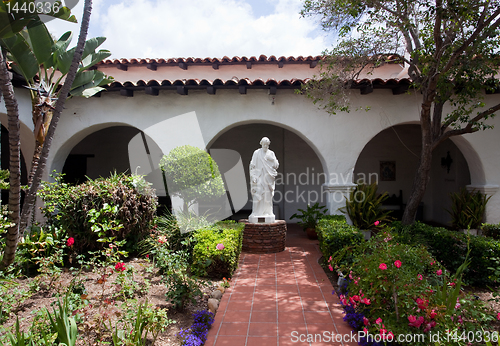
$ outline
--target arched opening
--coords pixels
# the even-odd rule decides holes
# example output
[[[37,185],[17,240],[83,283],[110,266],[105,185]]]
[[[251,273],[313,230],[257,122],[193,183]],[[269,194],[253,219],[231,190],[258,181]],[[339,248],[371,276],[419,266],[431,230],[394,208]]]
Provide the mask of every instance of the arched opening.
[[[326,205],[326,195],[322,193],[322,186],[326,179],[321,159],[307,142],[296,133],[277,125],[265,123],[249,123],[239,125],[226,129],[209,144],[209,151],[216,149],[229,149],[239,153],[244,169],[247,188],[248,201],[240,212],[232,217],[237,218],[246,218],[251,212],[252,205],[249,190],[249,177],[248,166],[251,160],[253,152],[261,147],[259,143],[263,137],[268,137],[271,141],[270,149],[274,152],[279,162],[279,166],[274,199],[274,212],[277,219],[289,220],[292,215],[297,212],[298,208],[305,209],[308,204],[313,204],[317,202],[321,205]]]
[[[160,169],[158,164],[162,156],[162,152],[153,140],[137,128],[129,126],[111,126],[96,131],[88,135],[72,148],[65,161],[62,171],[65,175],[64,179],[66,183],[75,184],[82,183],[88,179],[95,179],[101,177],[107,177],[114,173],[136,173],[146,175],[145,179],[153,184],[159,199],[159,204],[165,208],[170,208],[171,204],[170,199],[167,198]]]
[[[10,163],[10,155],[9,134],[8,129],[1,124],[0,142],[1,140],[1,152],[0,156],[1,160],[1,170],[8,170]],[[21,185],[27,185],[28,181],[28,174],[25,162],[25,160],[22,150],[21,152]],[[1,190],[1,204],[4,205],[8,204],[8,200],[9,190]],[[22,206],[24,196],[24,192],[22,190],[21,197],[21,204]]]
[[[354,174],[355,181],[368,182],[378,181],[379,192],[388,192],[390,197],[384,208],[394,210],[393,215],[397,218],[401,217],[410,192],[417,166],[421,149],[421,134],[420,125],[410,124],[392,126],[382,131],[368,142],[359,156],[355,167]],[[447,225],[451,221],[450,216],[446,210],[451,208],[451,201],[450,194],[471,183],[468,163],[459,148],[450,140],[446,140],[434,150],[433,155],[430,181],[417,215],[417,219]]]

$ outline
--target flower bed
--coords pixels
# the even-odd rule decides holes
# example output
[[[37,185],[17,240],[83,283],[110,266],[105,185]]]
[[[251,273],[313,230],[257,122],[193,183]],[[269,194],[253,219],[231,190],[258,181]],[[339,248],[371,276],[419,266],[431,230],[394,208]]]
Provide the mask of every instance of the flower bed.
[[[499,335],[489,328],[489,323],[495,320],[496,316],[485,308],[481,302],[465,294],[461,289],[461,275],[466,265],[461,266],[455,275],[451,276],[439,262],[435,260],[423,246],[412,246],[398,242],[392,233],[383,232],[375,238],[354,248],[355,257],[351,265],[338,268],[347,273],[348,283],[346,290],[338,293],[346,314],[344,318],[353,328],[362,331],[366,337],[360,344],[373,345],[386,343],[420,345],[434,344],[434,336],[439,335],[447,339],[446,345],[459,345],[462,333],[474,335],[476,342],[480,335],[484,340],[487,336],[493,342]],[[336,266],[335,257],[330,259],[331,270]],[[418,335],[419,340],[409,337]]]

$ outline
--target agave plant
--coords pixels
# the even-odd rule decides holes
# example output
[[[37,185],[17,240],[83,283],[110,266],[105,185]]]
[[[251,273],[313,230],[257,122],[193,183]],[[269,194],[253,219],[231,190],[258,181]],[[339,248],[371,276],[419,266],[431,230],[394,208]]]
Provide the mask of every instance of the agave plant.
[[[483,221],[483,217],[486,209],[486,204],[492,196],[487,196],[478,191],[469,192],[466,188],[462,188],[459,192],[451,193],[452,205],[451,211],[447,210],[450,214],[452,218],[452,227],[456,229],[476,229],[480,227]]]
[[[352,190],[348,199],[346,197],[346,206],[340,209],[343,213],[347,213],[355,226],[361,230],[373,230],[381,227],[385,222],[389,222],[393,219],[390,216],[390,211],[386,211],[381,208],[382,202],[388,198],[388,193],[377,195],[377,190],[378,186],[375,182],[369,185],[365,184],[360,184],[353,190]]]

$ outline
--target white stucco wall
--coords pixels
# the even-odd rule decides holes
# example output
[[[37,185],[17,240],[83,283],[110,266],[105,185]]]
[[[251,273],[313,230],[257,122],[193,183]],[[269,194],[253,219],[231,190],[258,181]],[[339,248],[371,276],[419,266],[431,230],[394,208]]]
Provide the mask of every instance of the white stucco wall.
[[[209,147],[226,133],[230,134],[228,138],[234,142],[237,133],[229,130],[245,124],[270,124],[290,131],[293,135],[301,138],[309,148],[302,144],[297,148],[292,142],[287,148],[270,147],[282,151],[286,157],[286,151],[301,152],[305,160],[298,158],[289,163],[292,171],[299,171],[301,164],[310,165],[327,174],[332,187],[352,184],[352,173],[363,149],[376,135],[394,125],[418,122],[421,99],[420,92],[394,96],[390,89],[377,89],[369,95],[360,95],[359,90],[352,90],[351,95],[352,112],[332,116],[320,110],[308,100],[291,90],[278,89],[276,96],[271,96],[266,89],[248,89],[247,94],[242,95],[235,89],[218,89],[216,95],[210,95],[204,90],[189,90],[189,95],[181,96],[173,90],[161,90],[158,96],[146,95],[142,90],[135,91],[133,97],[120,96],[119,92],[103,92],[102,96],[89,99],[77,98],[68,100],[56,132],[44,179],[48,179],[48,173],[54,169],[61,170],[68,155],[79,142],[89,135],[101,129],[113,126],[131,126],[146,132],[162,151],[168,152],[172,144],[186,144],[191,141],[196,145]],[[310,77],[315,72],[307,65],[286,64],[281,69],[274,65],[254,65],[250,70],[244,65],[220,66],[219,71],[207,66],[190,66],[187,71],[174,66],[151,71],[143,67],[130,66],[128,71],[120,71],[116,67],[100,66],[121,81],[131,81],[157,79],[229,79],[233,77],[254,79],[261,78],[289,79]],[[500,222],[500,192],[494,192],[500,184],[500,154],[497,149],[500,144],[499,128],[500,119],[496,118],[489,122],[496,125],[496,129],[452,139],[468,163],[471,185],[485,187],[487,191],[494,193],[487,210],[487,222]],[[23,129],[23,152],[33,152],[33,146],[30,104],[26,90],[19,88],[15,90],[20,100]],[[375,77],[393,78],[403,70],[397,63],[383,66]],[[432,186],[427,205],[431,206],[440,203],[439,184]],[[243,140],[238,146],[256,149],[259,145],[252,140],[248,143]],[[486,96],[487,103],[500,102],[499,94]],[[3,103],[0,107],[0,119],[5,123],[5,111]],[[192,114],[188,122],[178,121],[186,114]],[[440,152],[435,154],[435,160],[439,160],[444,155]],[[371,111],[363,111],[360,107],[371,106]],[[332,212],[336,212],[333,204],[329,204]],[[284,208],[286,217],[292,212]],[[315,155],[314,161],[306,162]],[[461,160],[455,152],[457,162]]]
[[[391,90],[376,90],[368,95],[359,95],[358,91],[352,92],[353,112],[331,116],[319,110],[309,101],[289,90],[279,89],[273,106],[268,90],[248,90],[246,95],[240,95],[237,90],[218,90],[216,95],[209,95],[204,91],[190,91],[188,96],[179,95],[173,91],[161,90],[159,96],[152,96],[136,91],[133,97],[123,97],[117,92],[104,93],[100,98],[69,100],[60,123],[51,154],[49,167],[60,170],[69,151],[85,136],[97,130],[108,126],[125,124],[144,130],[154,127],[156,135],[151,138],[162,147],[161,143],[170,136],[190,136],[198,129],[188,128],[161,128],[165,121],[186,113],[195,112],[204,144],[209,146],[230,129],[239,125],[268,123],[288,129],[303,139],[317,156],[322,169],[334,183],[351,182],[353,170],[360,154],[368,142],[380,132],[393,125],[416,122],[420,104],[419,94],[392,95]],[[457,147],[469,146],[470,154],[464,153],[466,161],[475,156],[482,167],[473,162],[469,162],[472,184],[500,185],[499,176],[499,155],[493,144],[499,142],[497,128],[480,134],[469,135],[459,140],[466,144]],[[498,207],[500,201],[495,193],[488,210],[488,222],[500,222]],[[355,110],[358,105],[370,105],[371,111]],[[257,144],[253,143],[241,143],[254,150]],[[499,99],[498,95],[486,96]]]

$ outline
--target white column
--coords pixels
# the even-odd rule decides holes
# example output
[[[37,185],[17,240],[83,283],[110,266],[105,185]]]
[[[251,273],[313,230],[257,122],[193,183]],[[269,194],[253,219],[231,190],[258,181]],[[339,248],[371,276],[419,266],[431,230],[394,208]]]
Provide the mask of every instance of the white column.
[[[349,198],[351,191],[355,189],[357,185],[352,183],[342,184],[330,184],[328,183],[323,185],[324,190],[327,196],[327,207],[331,215],[345,215],[346,219],[349,224],[353,224],[347,214],[343,214],[338,208],[344,208],[346,204],[346,199]]]

